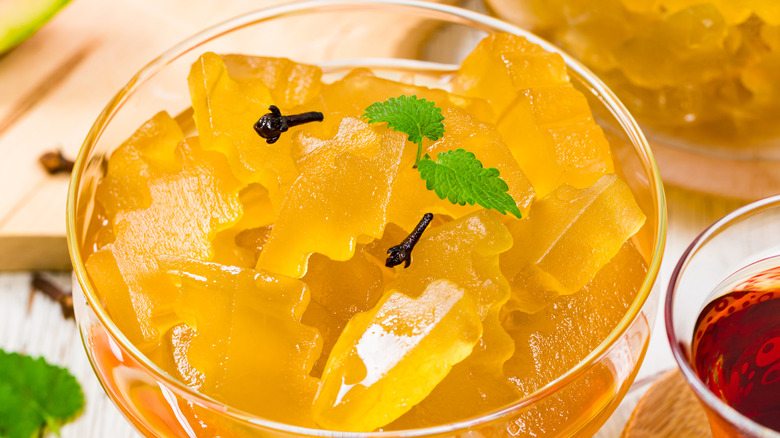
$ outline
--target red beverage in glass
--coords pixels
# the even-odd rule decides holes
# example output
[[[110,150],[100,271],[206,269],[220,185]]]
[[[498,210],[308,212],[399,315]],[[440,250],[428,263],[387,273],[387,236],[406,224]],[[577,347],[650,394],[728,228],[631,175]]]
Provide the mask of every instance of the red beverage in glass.
[[[780,298],[780,259],[771,258],[745,268],[724,281],[715,293],[718,297],[705,306],[697,320],[692,346],[692,362],[694,370],[708,388],[730,406],[752,420],[780,432]]]

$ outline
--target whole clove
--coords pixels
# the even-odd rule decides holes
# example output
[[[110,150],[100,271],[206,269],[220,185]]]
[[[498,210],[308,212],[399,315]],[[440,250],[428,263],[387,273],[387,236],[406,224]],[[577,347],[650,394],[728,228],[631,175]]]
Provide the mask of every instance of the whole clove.
[[[72,292],[64,290],[38,273],[34,273],[32,278],[31,285],[33,289],[39,291],[60,305],[63,317],[66,319],[73,319],[74,315]]]
[[[426,213],[409,236],[404,239],[400,244],[392,247],[387,250],[388,255],[385,265],[388,267],[393,267],[405,262],[404,268],[407,268],[411,262],[411,253],[414,247],[433,218],[433,213]]]
[[[282,115],[278,107],[272,104],[269,108],[270,112],[264,115],[255,123],[254,128],[256,132],[270,144],[275,143],[279,138],[281,134],[285,132],[291,127],[297,126],[305,123],[316,122],[320,122],[324,120],[324,115],[320,112],[307,112],[299,114],[287,116]]]
[[[71,173],[75,163],[64,156],[61,150],[45,152],[44,154],[39,157],[39,162],[50,175],[54,175],[60,173]]]

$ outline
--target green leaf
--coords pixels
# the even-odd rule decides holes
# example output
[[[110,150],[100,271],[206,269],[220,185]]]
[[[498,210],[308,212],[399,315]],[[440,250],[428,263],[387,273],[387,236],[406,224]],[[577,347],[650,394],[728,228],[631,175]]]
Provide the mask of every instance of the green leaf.
[[[11,1],[1,2],[3,7],[0,7],[0,54],[22,42],[33,34],[59,11],[63,7],[71,0],[40,0],[38,1]]]
[[[367,107],[362,117],[367,119],[369,123],[378,123],[387,122],[390,129],[408,134],[408,140],[414,143],[421,144],[423,136],[434,142],[444,135],[443,115],[440,108],[436,107],[435,102],[419,99],[415,95],[409,96],[402,95],[397,98],[390,98],[383,102],[376,102]]]
[[[496,168],[483,168],[482,164],[473,153],[462,149],[444,152],[437,155],[437,161],[433,161],[427,154],[420,162],[418,169],[423,180],[425,180],[427,189],[432,190],[442,199],[449,199],[451,203],[463,205],[467,203],[471,205],[478,204],[488,209],[493,209],[503,214],[509,212],[520,218],[521,214],[512,196],[507,193],[508,189],[507,183],[499,177],[500,173]]]
[[[74,417],[83,409],[84,399],[82,390],[75,378],[66,369],[48,364],[43,358],[35,359],[29,356],[6,352],[0,349],[0,437],[15,438],[27,438],[38,436],[44,426],[56,432],[59,427]]]

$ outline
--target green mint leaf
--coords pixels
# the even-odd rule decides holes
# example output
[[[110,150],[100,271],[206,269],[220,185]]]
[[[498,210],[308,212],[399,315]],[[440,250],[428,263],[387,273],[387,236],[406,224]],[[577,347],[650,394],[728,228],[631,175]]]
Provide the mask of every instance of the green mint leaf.
[[[47,427],[53,431],[57,431],[59,427],[74,417],[84,408],[84,397],[80,386],[74,377],[66,369],[48,364],[43,358],[35,359],[29,356],[6,352],[0,349],[0,436],[12,438],[28,438],[39,435],[42,428]]]
[[[499,177],[500,171],[495,168],[483,168],[482,164],[473,153],[462,149],[453,150],[437,154],[437,161],[433,161],[427,154],[420,162],[418,169],[423,180],[425,180],[427,189],[435,192],[439,198],[446,199],[455,204],[463,205],[467,203],[471,205],[478,204],[488,209],[493,209],[503,214],[511,213],[520,218],[521,214],[512,196],[507,193],[508,189],[507,183]]]
[[[410,96],[402,95],[397,98],[390,98],[386,101],[373,103],[367,107],[362,117],[370,123],[387,123],[389,128],[407,134],[408,140],[418,145],[418,151],[415,166],[419,163],[422,150],[422,144],[423,136],[434,142],[444,135],[443,117],[441,110],[434,103],[423,98],[419,100],[416,95]]]

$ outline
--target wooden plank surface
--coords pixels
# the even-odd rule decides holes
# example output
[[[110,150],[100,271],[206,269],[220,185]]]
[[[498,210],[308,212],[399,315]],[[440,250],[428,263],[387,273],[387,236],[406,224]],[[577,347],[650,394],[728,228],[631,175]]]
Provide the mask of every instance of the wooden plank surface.
[[[222,0],[218,2],[193,2],[181,0],[75,0],[29,40],[0,58],[0,195],[0,270],[48,269],[65,270],[70,268],[65,239],[65,210],[68,176],[48,176],[39,166],[36,158],[45,151],[59,148],[68,156],[75,157],[90,127],[110,98],[146,63],[178,42],[206,27],[248,11],[285,3],[280,0]],[[403,35],[403,28],[414,26],[415,22],[401,22],[395,17],[370,30],[378,53],[388,53],[403,45],[393,35]],[[328,24],[339,28],[355,42],[369,36],[352,32],[361,17],[351,16],[340,20],[336,18]],[[455,3],[455,0],[434,0],[440,3]],[[311,42],[315,49],[321,42]]]
[[[145,63],[164,50],[203,27],[252,9],[280,2],[240,0],[201,3],[207,7],[187,7],[182,1],[123,0],[75,0],[29,40],[0,58],[0,154],[3,158],[0,162],[0,269],[68,269],[69,263],[65,240],[65,204],[68,176],[49,177],[38,165],[37,158],[43,151],[60,148],[69,156],[75,156],[92,123],[113,94]],[[179,10],[187,10],[188,14],[175,14]]]
[[[83,347],[77,326],[73,320],[66,320],[61,317],[59,306],[39,293],[33,293],[30,288],[30,273],[1,273],[0,278],[0,346],[3,350],[23,353],[35,356],[43,356],[51,363],[66,367],[77,379],[82,387],[86,402],[85,409],[78,419],[61,429],[61,438],[135,438],[140,436],[108,398],[104,392],[91,367]],[[46,276],[65,288],[69,288],[70,274],[58,274]],[[49,433],[46,438],[56,438],[55,433]]]

